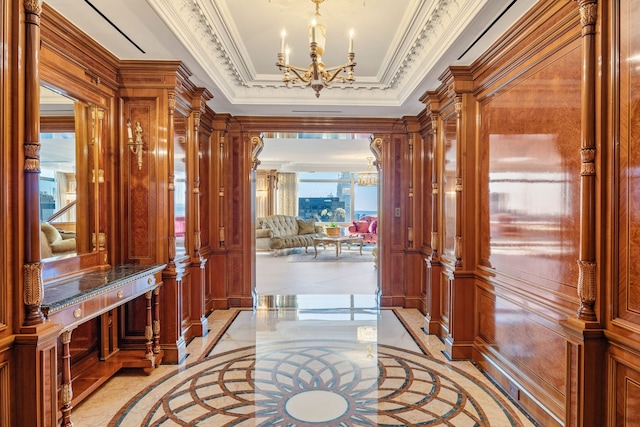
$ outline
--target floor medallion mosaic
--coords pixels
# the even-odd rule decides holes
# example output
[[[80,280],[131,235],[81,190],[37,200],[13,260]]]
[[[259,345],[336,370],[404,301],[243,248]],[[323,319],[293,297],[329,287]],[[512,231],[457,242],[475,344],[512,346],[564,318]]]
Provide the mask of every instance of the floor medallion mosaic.
[[[493,393],[466,372],[427,355],[389,345],[329,339],[305,339],[256,344],[209,356],[159,380],[146,388],[128,402],[110,422],[110,426],[331,426],[519,426],[523,425],[504,397]]]

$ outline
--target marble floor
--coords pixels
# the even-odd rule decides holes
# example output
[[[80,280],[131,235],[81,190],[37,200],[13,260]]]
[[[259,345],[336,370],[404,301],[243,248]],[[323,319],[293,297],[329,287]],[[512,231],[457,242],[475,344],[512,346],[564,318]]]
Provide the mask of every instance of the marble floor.
[[[376,293],[376,271],[369,262],[288,262],[286,256],[271,258],[258,255],[257,264],[259,298],[255,310],[216,310],[209,317],[210,334],[189,342],[187,360],[181,365],[162,365],[148,376],[134,371],[120,372],[72,411],[74,426],[427,426],[535,426],[532,422],[469,361],[449,362],[442,353],[444,346],[438,338],[424,333],[424,319],[416,309],[379,309]]]

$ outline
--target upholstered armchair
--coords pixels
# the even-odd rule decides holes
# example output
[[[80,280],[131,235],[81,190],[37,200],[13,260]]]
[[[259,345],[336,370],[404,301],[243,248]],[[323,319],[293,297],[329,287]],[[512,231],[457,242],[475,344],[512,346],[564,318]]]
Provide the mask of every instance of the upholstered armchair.
[[[359,220],[354,221],[348,228],[349,236],[362,236],[364,244],[377,244],[377,215],[362,216]]]

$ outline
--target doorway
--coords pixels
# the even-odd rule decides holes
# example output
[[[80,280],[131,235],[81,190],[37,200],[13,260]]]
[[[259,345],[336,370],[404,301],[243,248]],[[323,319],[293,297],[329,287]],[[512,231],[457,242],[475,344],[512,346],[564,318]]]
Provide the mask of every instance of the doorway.
[[[362,237],[362,256],[357,239],[354,244],[324,245],[286,248],[275,255],[267,239],[257,237],[254,256],[256,294],[302,294],[379,293],[377,266],[373,254],[377,249],[377,221],[379,197],[377,170],[373,171],[371,161],[373,157],[370,136],[366,134],[332,133],[271,133],[262,135],[263,146],[259,156],[260,164],[256,171],[254,226],[263,225],[263,218],[274,215],[282,215],[313,223],[317,232],[326,233],[326,227],[337,226],[342,237]],[[358,182],[359,175],[367,173],[377,178]],[[266,236],[265,230],[256,230],[256,236]]]

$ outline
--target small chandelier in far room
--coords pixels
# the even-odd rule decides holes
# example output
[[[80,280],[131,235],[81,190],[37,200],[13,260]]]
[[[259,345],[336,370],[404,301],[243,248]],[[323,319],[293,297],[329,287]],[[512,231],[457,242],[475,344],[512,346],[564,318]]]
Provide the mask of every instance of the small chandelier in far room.
[[[358,172],[358,186],[378,186],[378,171],[374,169],[372,162],[373,158],[368,156],[367,160],[368,160],[367,170],[364,172]]]
[[[336,81],[344,83],[352,83],[356,80],[353,75],[356,62],[354,62],[355,54],[353,50],[353,30],[350,32],[347,63],[327,68],[322,61],[325,47],[327,26],[321,21],[321,16],[319,12],[319,5],[325,0],[311,0],[316,6],[315,16],[309,27],[310,52],[311,62],[308,68],[291,65],[289,61],[290,53],[289,48],[285,44],[286,33],[284,29],[281,34],[281,42],[277,65],[284,74],[283,82],[287,85],[299,83],[305,86],[311,86],[315,91],[316,97],[320,97],[320,91],[325,87]],[[346,72],[346,76],[340,75]]]

